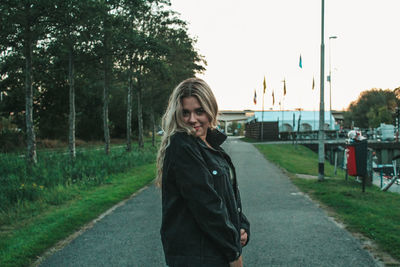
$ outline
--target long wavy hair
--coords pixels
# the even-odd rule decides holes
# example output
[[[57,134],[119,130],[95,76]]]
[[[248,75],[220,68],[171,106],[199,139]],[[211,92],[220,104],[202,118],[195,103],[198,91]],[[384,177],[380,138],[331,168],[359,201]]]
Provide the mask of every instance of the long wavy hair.
[[[196,97],[202,107],[207,115],[210,123],[210,128],[214,129],[217,125],[218,106],[214,95],[210,87],[204,80],[197,78],[190,78],[181,82],[173,91],[170,97],[166,111],[162,118],[162,123],[163,135],[161,139],[161,143],[157,157],[157,175],[155,183],[158,187],[162,187],[162,176],[164,159],[166,150],[170,143],[171,136],[178,132],[185,132],[191,135],[195,135],[195,130],[184,122],[182,109],[182,99],[191,96]]]

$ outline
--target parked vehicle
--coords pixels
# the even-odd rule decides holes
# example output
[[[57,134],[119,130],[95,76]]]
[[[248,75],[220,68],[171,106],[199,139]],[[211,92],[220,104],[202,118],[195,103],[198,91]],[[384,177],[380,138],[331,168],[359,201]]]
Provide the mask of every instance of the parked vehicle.
[[[381,123],[380,127],[377,128],[378,135],[378,139],[382,140],[383,141],[393,141],[395,138],[395,129],[394,125],[390,125],[382,123]]]

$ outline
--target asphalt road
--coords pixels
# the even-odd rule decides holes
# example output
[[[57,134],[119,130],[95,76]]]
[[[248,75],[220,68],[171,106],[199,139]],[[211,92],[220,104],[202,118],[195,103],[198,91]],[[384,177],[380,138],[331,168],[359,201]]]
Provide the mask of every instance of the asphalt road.
[[[237,170],[244,212],[251,222],[251,238],[248,246],[244,249],[243,256],[244,266],[324,266],[357,267],[379,266],[369,253],[362,249],[360,242],[326,215],[320,208],[305,196],[299,192],[286,175],[278,168],[264,159],[254,146],[231,137],[224,146],[227,151],[231,155]],[[45,260],[40,266],[44,267],[51,266],[147,266],[154,267],[165,266],[159,232],[161,216],[161,204],[160,191],[151,185],[135,197],[116,209],[63,248]]]

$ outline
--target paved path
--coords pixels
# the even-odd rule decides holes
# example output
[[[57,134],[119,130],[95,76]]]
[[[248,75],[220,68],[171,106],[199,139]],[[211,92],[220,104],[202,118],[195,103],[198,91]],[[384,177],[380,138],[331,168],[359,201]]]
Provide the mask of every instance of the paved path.
[[[329,266],[352,267],[361,266],[365,267],[378,265],[366,251],[362,249],[360,243],[347,232],[336,224],[319,208],[300,192],[280,170],[272,164],[265,160],[253,145],[242,142],[234,138],[230,138],[224,147],[232,157],[237,169],[244,211],[251,223],[252,236],[249,245],[244,249],[243,258],[246,267],[253,266]],[[160,191],[151,186],[104,218],[69,244],[62,250],[56,253],[45,261],[41,266],[165,266],[159,234],[160,218]]]

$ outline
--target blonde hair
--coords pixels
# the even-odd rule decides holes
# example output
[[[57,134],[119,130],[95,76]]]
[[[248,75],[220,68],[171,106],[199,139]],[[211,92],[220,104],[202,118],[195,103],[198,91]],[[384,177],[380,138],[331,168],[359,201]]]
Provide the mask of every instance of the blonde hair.
[[[195,130],[184,122],[182,110],[182,99],[191,96],[196,97],[209,119],[211,129],[216,128],[218,121],[217,123],[218,106],[214,94],[206,82],[198,78],[190,78],[181,82],[173,91],[170,97],[166,111],[162,118],[162,128],[164,132],[161,142],[157,157],[157,177],[155,183],[158,187],[162,187],[162,176],[164,159],[166,150],[170,143],[171,136],[177,132],[185,132],[191,135],[195,135]]]

